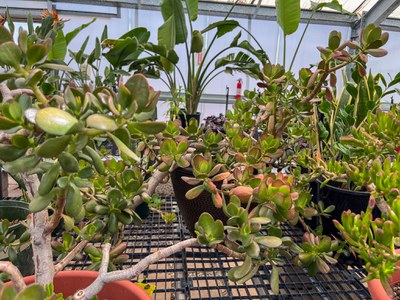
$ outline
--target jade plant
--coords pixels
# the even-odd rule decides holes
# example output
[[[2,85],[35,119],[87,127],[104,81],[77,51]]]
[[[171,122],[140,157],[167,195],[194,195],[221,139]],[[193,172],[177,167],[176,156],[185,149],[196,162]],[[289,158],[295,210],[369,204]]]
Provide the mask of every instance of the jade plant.
[[[398,247],[400,227],[399,219],[400,199],[399,187],[400,181],[398,171],[400,167],[400,155],[398,154],[391,158],[384,159],[378,158],[374,160],[368,165],[362,168],[353,167],[350,175],[354,181],[361,181],[368,184],[368,189],[371,193],[369,204],[365,212],[358,214],[348,211],[343,212],[341,219],[334,221],[336,226],[340,231],[344,239],[348,244],[351,251],[352,251],[365,262],[365,267],[368,272],[367,280],[378,278],[389,291],[389,286],[388,281],[393,273],[398,270],[399,256],[394,251]],[[382,214],[380,218],[373,218],[372,211],[376,205]]]
[[[54,276],[74,260],[80,259],[82,250],[87,253],[93,263],[89,268],[100,270],[101,275],[92,285],[76,294],[79,299],[90,299],[101,290],[106,281],[136,278],[156,257],[150,255],[143,263],[120,273],[113,273],[117,264],[129,258],[123,252],[127,246],[121,240],[119,233],[125,224],[142,221],[135,209],[144,199],[156,208],[162,203],[156,196],[151,196],[156,186],[163,178],[157,169],[160,164],[153,157],[154,136],[165,129],[165,123],[146,121],[152,113],[158,100],[159,92],[155,92],[142,74],[134,75],[119,85],[116,91],[109,87],[98,87],[94,89],[87,85],[66,84],[63,80],[54,80],[53,74],[60,72],[70,73],[71,77],[80,71],[74,71],[55,56],[56,44],[65,36],[62,32],[62,22],[50,14],[44,17],[41,25],[34,29],[32,19],[28,23],[29,31],[19,30],[18,41],[13,41],[13,21],[8,17],[8,29],[0,25],[0,64],[3,69],[0,75],[0,96],[1,104],[0,125],[1,133],[0,156],[4,170],[12,174],[18,174],[22,179],[26,189],[24,195],[31,212],[26,221],[26,232],[17,240],[10,240],[6,232],[7,222],[3,222],[2,226],[4,235],[3,246],[14,250],[8,250],[10,260],[22,244],[31,243],[37,287],[26,287],[19,270],[10,262],[0,262],[0,270],[8,274],[19,294],[14,293],[11,287],[7,287],[2,291],[13,297],[27,297],[31,299],[44,299],[44,295],[54,298],[51,286]],[[106,138],[112,140],[118,148],[121,160],[114,159],[97,146],[97,141]],[[168,255],[197,242],[194,238],[162,251],[161,256]],[[63,220],[62,234],[58,237],[52,237],[53,231]],[[103,243],[103,250],[94,248],[93,243]],[[173,218],[173,214],[164,214],[167,221]],[[53,253],[58,256],[53,263]]]

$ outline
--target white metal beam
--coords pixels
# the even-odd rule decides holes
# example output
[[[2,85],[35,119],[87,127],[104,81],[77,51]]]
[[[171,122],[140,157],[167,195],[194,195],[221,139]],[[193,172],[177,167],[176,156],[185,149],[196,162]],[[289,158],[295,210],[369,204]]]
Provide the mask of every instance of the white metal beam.
[[[359,38],[360,30],[366,25],[372,23],[379,25],[388,18],[388,17],[400,4],[400,0],[381,0],[376,2],[376,4],[368,11],[363,13],[360,19],[353,24],[352,29],[352,38]]]

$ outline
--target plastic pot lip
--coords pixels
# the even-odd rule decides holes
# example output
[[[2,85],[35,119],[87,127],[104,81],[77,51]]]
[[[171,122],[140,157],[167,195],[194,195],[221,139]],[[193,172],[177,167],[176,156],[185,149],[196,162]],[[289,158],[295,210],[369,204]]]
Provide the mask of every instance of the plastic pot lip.
[[[350,195],[367,196],[369,197],[370,196],[370,192],[366,191],[359,191],[343,189],[332,185],[328,182],[327,185],[326,183],[322,189],[325,188],[341,193]],[[321,179],[317,179],[318,184],[322,184],[323,181]]]
[[[183,168],[179,167],[174,170],[176,174],[180,174],[181,176],[184,175],[188,175],[192,177],[194,177],[193,170],[194,169],[190,166],[191,167],[187,167]]]

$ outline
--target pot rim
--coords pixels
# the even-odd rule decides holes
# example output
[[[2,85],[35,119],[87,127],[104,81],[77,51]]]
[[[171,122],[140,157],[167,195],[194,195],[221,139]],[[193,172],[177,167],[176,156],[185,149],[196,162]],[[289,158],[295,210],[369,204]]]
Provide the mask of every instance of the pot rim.
[[[370,192],[366,191],[358,191],[345,189],[338,187],[336,187],[332,185],[328,183],[325,184],[323,188],[327,187],[328,189],[345,194],[354,195],[365,196],[369,196],[370,194]],[[323,184],[321,183],[324,182],[319,179],[317,179],[318,184]]]

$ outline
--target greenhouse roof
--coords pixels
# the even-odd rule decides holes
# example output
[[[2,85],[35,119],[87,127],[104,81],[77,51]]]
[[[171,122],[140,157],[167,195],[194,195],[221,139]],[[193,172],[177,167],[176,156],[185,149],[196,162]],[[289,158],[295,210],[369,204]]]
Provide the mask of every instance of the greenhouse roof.
[[[314,17],[313,22],[317,23],[350,26],[357,31],[363,24],[372,23],[380,24],[384,29],[396,31],[400,31],[400,0],[338,0],[350,14],[342,14],[335,12],[328,8],[325,8]],[[99,15],[116,15],[121,7],[127,7],[158,10],[161,0],[55,0],[51,1],[45,0],[0,0],[0,9],[8,6],[11,9],[25,11],[25,13],[27,9],[38,10],[46,8],[55,9],[61,12],[66,11],[73,13]],[[234,15],[241,17],[267,19],[272,19],[276,18],[275,7],[275,0],[239,0],[237,7],[233,11]],[[199,0],[199,12],[206,14],[222,14],[230,9],[234,0]],[[300,0],[302,9],[302,20],[305,21],[309,19],[311,12],[311,0]],[[313,0],[313,2],[329,2],[326,0]]]

